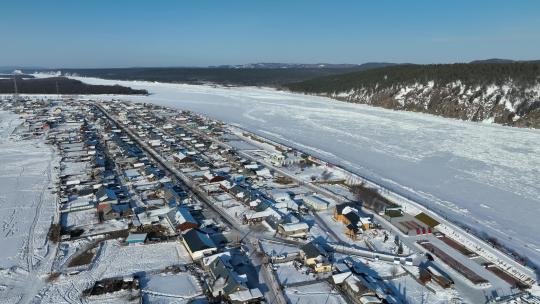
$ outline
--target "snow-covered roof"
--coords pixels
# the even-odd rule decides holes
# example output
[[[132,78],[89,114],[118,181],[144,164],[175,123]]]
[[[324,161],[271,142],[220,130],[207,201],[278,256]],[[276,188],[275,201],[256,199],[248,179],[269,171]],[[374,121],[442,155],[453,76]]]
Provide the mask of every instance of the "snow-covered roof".
[[[264,218],[269,216],[275,214],[275,211],[270,208],[268,208],[263,211],[247,214],[245,215],[247,219],[251,219]]]
[[[246,302],[250,300],[259,299],[263,297],[261,291],[257,288],[253,289],[251,289],[238,291],[229,295],[230,301]]]
[[[262,168],[264,169],[258,170],[256,171],[256,175],[264,177],[271,178],[272,176],[272,175],[269,169],[267,168]]]
[[[303,198],[303,201],[309,205],[316,208],[326,208],[328,207],[330,203],[327,201],[315,195],[308,195]]]
[[[130,233],[126,239],[125,241],[128,243],[133,242],[143,242],[145,241],[147,237],[147,233]]]
[[[300,223],[290,224],[283,224],[281,225],[285,231],[290,232],[306,229],[306,230],[309,229],[309,225],[307,223],[301,222]]]
[[[176,222],[176,224],[182,224],[187,222],[192,223],[197,223],[197,222],[193,217],[190,212],[185,208],[181,207],[177,209],[177,210],[174,218]]]
[[[351,212],[358,213],[358,210],[355,208],[349,207],[351,206],[346,206],[344,209],[343,207],[342,214],[346,214]]]
[[[185,159],[188,156],[186,155],[185,154],[181,152],[178,152],[172,156],[175,158],[181,160]]]

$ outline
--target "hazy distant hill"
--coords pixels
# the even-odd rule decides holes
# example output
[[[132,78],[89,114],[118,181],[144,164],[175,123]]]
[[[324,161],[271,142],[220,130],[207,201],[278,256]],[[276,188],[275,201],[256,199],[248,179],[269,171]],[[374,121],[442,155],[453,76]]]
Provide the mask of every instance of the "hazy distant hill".
[[[469,62],[473,64],[486,63],[520,63],[518,62],[525,63],[540,63],[540,60],[529,60],[525,61],[519,60],[503,59],[497,58],[493,58],[489,59],[481,60],[476,60]]]
[[[19,93],[34,94],[56,94],[57,92],[61,94],[144,94],[148,94],[147,90],[135,90],[124,86],[92,85],[86,84],[80,81],[63,77],[52,77],[50,78],[17,79],[17,88]],[[0,94],[9,94],[14,93],[14,82],[12,78],[10,79],[0,79]]]
[[[494,63],[509,63],[518,62],[513,60],[508,59],[492,58],[491,59],[479,60],[475,60],[470,62],[471,64]]]
[[[23,74],[0,74],[0,79],[10,78],[13,79],[14,77],[18,79],[23,79],[34,78],[34,76],[33,75]]]
[[[384,66],[395,65],[394,63],[374,62],[373,63],[355,64],[341,64],[319,63],[310,64],[294,63],[255,63],[239,65],[226,65],[211,67],[214,68],[240,68],[251,69],[255,68],[266,69],[296,69],[294,68],[303,69],[319,69],[323,68],[328,69],[354,69],[363,70],[371,68],[384,67]]]
[[[187,68],[183,67],[173,68],[125,68],[103,69],[58,69],[64,74],[70,75],[74,74],[82,76],[121,80],[141,80],[163,82],[188,83],[194,84],[211,83],[226,85],[271,86],[275,86],[286,83],[301,81],[318,77],[365,70],[395,64],[389,63],[368,63],[360,65],[351,65],[347,64],[339,65],[327,65],[317,64],[313,65],[299,64],[262,63],[260,64],[254,64],[238,66],[229,66],[202,68]]]
[[[40,70],[45,69],[44,67],[26,66],[28,67],[12,66],[0,66],[0,73],[10,74],[14,72],[12,71],[19,70]]]
[[[540,128],[540,62],[501,62],[486,63],[480,62],[464,64],[424,65],[400,65],[338,75],[327,76],[305,81],[287,84],[286,87],[293,91],[327,96],[345,101],[361,103],[388,108],[431,113],[442,116],[474,121],[491,121],[504,124]]]

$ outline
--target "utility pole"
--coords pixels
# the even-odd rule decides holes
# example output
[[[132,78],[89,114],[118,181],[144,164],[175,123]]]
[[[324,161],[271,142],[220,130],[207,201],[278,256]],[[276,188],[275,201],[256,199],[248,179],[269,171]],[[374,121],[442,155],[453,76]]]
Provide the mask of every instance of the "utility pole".
[[[15,101],[19,101],[18,87],[17,86],[16,75],[13,75],[14,87],[14,93],[13,98]]]

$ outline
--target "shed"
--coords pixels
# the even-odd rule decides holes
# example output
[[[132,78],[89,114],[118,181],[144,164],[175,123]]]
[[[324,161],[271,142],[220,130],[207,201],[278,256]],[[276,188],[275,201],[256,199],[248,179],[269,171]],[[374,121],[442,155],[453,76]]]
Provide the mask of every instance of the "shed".
[[[278,233],[279,233],[286,236],[295,237],[302,237],[306,236],[306,235],[309,230],[309,225],[303,222],[298,223],[280,224],[279,223],[278,229]]]
[[[315,195],[308,195],[303,198],[303,201],[306,205],[315,210],[327,210],[330,204],[329,202]]]
[[[126,239],[125,242],[129,244],[141,244],[145,242],[147,238],[147,233],[130,233]]]

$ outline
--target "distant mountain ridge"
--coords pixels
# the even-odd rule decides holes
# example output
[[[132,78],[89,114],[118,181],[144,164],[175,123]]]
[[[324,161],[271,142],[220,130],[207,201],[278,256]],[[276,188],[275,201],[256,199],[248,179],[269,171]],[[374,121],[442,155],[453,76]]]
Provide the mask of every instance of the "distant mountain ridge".
[[[379,62],[368,62],[370,63],[356,64],[348,64],[346,63],[342,64],[320,63],[309,64],[297,63],[254,63],[238,65],[228,65],[212,66],[208,68],[216,67],[217,68],[251,69],[257,68],[264,69],[310,69],[324,68],[333,69],[349,69],[353,68],[362,69],[366,69],[375,68],[393,65],[396,65],[396,63]]]
[[[507,59],[493,58],[489,58],[491,59],[479,60],[475,60],[468,63],[470,63],[474,64],[489,63],[540,63],[540,60],[515,60]]]
[[[507,59],[494,58],[490,58],[490,59],[479,60],[475,60],[468,63],[474,64],[495,63],[509,63],[518,62],[518,61]]]
[[[290,91],[326,96],[340,100],[394,109],[429,113],[446,117],[475,121],[486,121],[515,126],[540,128],[540,62],[502,62],[480,62],[465,64],[415,65],[400,65],[338,75],[334,75],[285,85]]]

